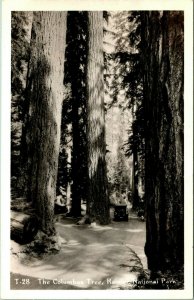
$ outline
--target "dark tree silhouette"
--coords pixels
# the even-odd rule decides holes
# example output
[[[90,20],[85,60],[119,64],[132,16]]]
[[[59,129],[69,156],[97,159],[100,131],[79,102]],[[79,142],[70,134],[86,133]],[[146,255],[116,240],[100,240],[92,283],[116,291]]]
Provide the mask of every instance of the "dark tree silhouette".
[[[148,268],[154,272],[159,270],[164,272],[168,270],[175,272],[183,266],[184,258],[184,204],[183,181],[183,81],[184,63],[183,59],[184,43],[183,27],[184,17],[183,12],[165,11],[161,12],[142,12],[142,33],[144,72],[144,99],[146,134],[145,135],[146,144],[145,163],[145,177],[146,219],[146,244],[145,249],[148,260]]]
[[[69,81],[71,86],[71,99],[70,99],[72,107],[71,115],[72,129],[72,160],[71,164],[72,170],[71,169],[72,189],[72,201],[71,214],[74,216],[81,216],[81,200],[86,200],[86,195],[87,173],[86,168],[87,164],[86,137],[86,69],[87,37],[87,12],[68,12],[68,29],[69,27],[67,38],[68,45],[67,50],[67,75],[66,81]]]

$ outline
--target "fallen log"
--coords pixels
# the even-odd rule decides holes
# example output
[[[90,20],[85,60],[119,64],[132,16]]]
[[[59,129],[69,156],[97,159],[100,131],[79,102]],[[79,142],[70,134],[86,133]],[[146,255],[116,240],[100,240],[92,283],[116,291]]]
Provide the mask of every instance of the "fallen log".
[[[11,211],[11,239],[12,239],[21,244],[23,244],[31,242],[34,238],[38,231],[39,225],[37,216],[34,214],[29,214],[21,212],[15,211]]]

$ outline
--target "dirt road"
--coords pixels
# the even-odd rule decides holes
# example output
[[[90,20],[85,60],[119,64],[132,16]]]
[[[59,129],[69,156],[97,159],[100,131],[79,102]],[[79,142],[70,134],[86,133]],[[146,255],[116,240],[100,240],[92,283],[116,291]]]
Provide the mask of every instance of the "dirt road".
[[[41,260],[33,260],[22,262],[12,256],[11,271],[12,271],[11,282],[11,287],[15,289],[21,289],[21,286],[26,289],[102,289],[117,288],[122,284],[123,286],[130,281],[136,280],[135,274],[129,272],[129,266],[130,248],[135,251],[141,260],[144,267],[146,268],[146,258],[144,253],[145,235],[145,222],[141,222],[136,216],[130,213],[128,222],[112,222],[107,226],[76,225],[75,220],[64,218],[60,216],[56,224],[57,230],[64,241],[61,250],[58,254],[52,255]],[[21,284],[26,278],[27,284]]]

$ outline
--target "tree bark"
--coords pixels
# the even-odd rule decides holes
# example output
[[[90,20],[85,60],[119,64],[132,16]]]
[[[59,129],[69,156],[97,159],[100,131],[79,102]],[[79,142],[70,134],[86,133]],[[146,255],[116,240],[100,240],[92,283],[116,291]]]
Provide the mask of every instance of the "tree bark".
[[[87,213],[93,221],[95,220],[102,224],[106,224],[109,223],[109,202],[107,186],[107,179],[105,155],[106,154],[105,135],[105,125],[104,102],[104,93],[103,70],[103,12],[92,12],[88,12],[88,51],[87,74],[87,133],[88,155],[88,194]]]
[[[58,161],[60,137],[61,115],[62,103],[64,95],[64,88],[63,84],[64,74],[64,58],[66,38],[66,12],[34,12],[32,30],[31,45],[32,51],[29,66],[29,71],[27,85],[27,95],[29,103],[29,110],[25,126],[26,135],[27,153],[26,159],[28,174],[28,180],[27,187],[29,200],[33,201],[36,208],[40,223],[40,229],[48,235],[55,234],[54,219],[54,201],[56,197],[56,183],[58,167]]]
[[[81,216],[81,210],[82,188],[84,187],[83,168],[84,164],[82,152],[83,152],[83,138],[81,135],[81,131],[80,120],[83,115],[83,98],[85,98],[85,87],[83,87],[83,81],[85,84],[85,70],[84,57],[83,50],[86,42],[84,39],[84,30],[83,17],[82,13],[73,11],[68,13],[68,18],[70,30],[69,35],[69,40],[68,51],[69,55],[68,59],[71,88],[72,114],[72,138],[73,142],[72,153],[72,201],[71,214],[76,217]]]
[[[183,104],[184,46],[183,24],[184,20],[183,12],[156,12],[142,12],[142,37],[143,53],[144,75],[144,101],[146,128],[145,178],[146,219],[147,233],[145,249],[148,260],[148,268],[153,271],[165,271],[170,270],[175,272],[183,266],[184,260],[184,209],[183,164]]]

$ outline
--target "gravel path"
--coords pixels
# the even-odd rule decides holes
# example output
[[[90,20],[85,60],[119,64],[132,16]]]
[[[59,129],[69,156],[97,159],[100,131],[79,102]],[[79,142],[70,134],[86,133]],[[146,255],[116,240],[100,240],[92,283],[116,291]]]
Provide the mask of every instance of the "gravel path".
[[[109,226],[85,225],[76,225],[75,220],[58,215],[58,220],[56,224],[57,230],[64,241],[62,245],[61,251],[57,254],[50,255],[42,259],[19,260],[15,255],[12,255],[11,270],[11,288],[14,289],[118,289],[120,285],[124,288],[127,283],[136,280],[136,273],[129,272],[129,266],[131,266],[133,260],[133,256],[130,249],[136,252],[145,268],[146,268],[146,258],[144,253],[145,235],[145,222],[141,222],[134,214],[130,213],[128,222],[111,222]]]

